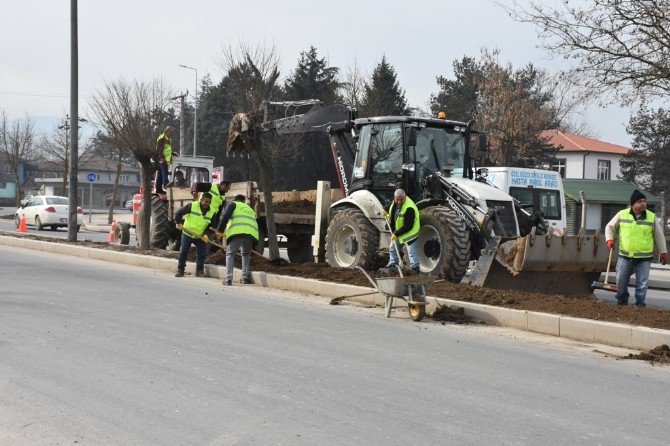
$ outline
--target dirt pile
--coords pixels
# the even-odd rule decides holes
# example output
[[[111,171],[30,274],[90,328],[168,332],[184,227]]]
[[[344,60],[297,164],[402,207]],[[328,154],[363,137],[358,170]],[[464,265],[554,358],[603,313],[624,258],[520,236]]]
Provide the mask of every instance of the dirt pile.
[[[284,201],[273,203],[274,209],[274,213],[293,214],[314,215],[316,211],[316,204],[313,202],[306,199],[293,201]],[[265,209],[264,203],[260,203],[257,212],[264,213]]]
[[[663,344],[655,348],[648,352],[643,352],[639,354],[630,354],[623,359],[631,359],[644,360],[653,363],[670,364],[670,346]]]
[[[433,320],[437,321],[441,321],[443,325],[448,322],[459,324],[470,324],[475,322],[469,316],[464,315],[464,308],[459,308],[453,309],[446,306],[442,306],[437,308],[435,312],[430,316]]]

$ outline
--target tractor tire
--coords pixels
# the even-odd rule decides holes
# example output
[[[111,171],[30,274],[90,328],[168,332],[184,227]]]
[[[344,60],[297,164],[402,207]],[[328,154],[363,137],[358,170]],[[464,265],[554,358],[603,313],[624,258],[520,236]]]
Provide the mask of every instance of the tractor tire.
[[[333,267],[347,268],[359,266],[367,270],[375,270],[379,268],[383,260],[378,254],[379,240],[379,232],[361,211],[357,209],[346,209],[336,213],[331,220],[326,235],[326,262]]]
[[[311,237],[308,235],[289,235],[287,243],[287,251],[289,259],[291,263],[305,263],[313,261],[311,241]]]
[[[168,203],[156,196],[152,196],[151,203],[152,213],[151,213],[150,236],[150,242],[152,247],[160,249],[164,249],[167,247],[170,233],[168,223]]]
[[[117,244],[124,245],[129,245],[130,239],[130,223],[118,223],[115,228],[115,232],[114,236]]]
[[[466,224],[453,209],[442,206],[431,206],[420,211],[421,226],[419,237],[415,243],[420,243],[419,248],[421,271],[447,280],[454,283],[459,283],[465,274],[469,264],[471,244],[470,237]]]

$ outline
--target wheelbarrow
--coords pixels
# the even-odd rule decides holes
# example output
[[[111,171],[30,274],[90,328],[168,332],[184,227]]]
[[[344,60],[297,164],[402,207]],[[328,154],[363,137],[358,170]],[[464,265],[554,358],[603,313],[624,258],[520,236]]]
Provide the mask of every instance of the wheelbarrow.
[[[426,290],[429,284],[433,282],[435,278],[432,276],[420,276],[404,277],[400,268],[397,266],[400,276],[397,278],[393,277],[373,279],[367,272],[360,267],[356,267],[366,276],[374,288],[380,293],[385,296],[385,313],[387,318],[390,317],[394,299],[399,298],[405,300],[408,305],[408,312],[412,320],[417,321],[421,321],[425,315],[426,297]]]

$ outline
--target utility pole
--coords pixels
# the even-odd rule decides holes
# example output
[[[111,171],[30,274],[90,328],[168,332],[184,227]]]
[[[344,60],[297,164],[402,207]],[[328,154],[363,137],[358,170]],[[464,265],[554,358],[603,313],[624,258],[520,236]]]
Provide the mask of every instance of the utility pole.
[[[173,100],[180,99],[180,140],[179,151],[182,156],[185,151],[185,132],[186,134],[185,125],[185,114],[186,106],[185,99],[188,94],[188,89],[186,92],[174,97],[169,99]]]
[[[193,131],[194,129],[193,146],[193,157],[196,157],[197,143],[197,102],[198,98],[197,93],[198,76],[197,72],[198,72],[197,68],[192,67],[181,64],[179,66],[183,68],[188,69],[195,71],[195,83],[194,106],[194,126]]]
[[[71,119],[70,128],[70,156],[69,179],[68,208],[68,241],[77,241],[77,217],[78,169],[78,72],[78,4],[77,0],[70,0],[71,14],[71,72],[70,95],[70,115]]]

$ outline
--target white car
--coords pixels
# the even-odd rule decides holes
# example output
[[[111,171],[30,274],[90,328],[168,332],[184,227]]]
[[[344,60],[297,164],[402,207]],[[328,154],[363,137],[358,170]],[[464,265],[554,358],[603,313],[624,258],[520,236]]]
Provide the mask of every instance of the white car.
[[[58,227],[68,227],[68,198],[57,196],[34,196],[23,205],[16,210],[15,217],[15,223],[18,229],[22,217],[25,216],[27,225],[34,225],[38,231],[47,226],[56,231]],[[77,231],[83,222],[83,208],[77,207]]]

